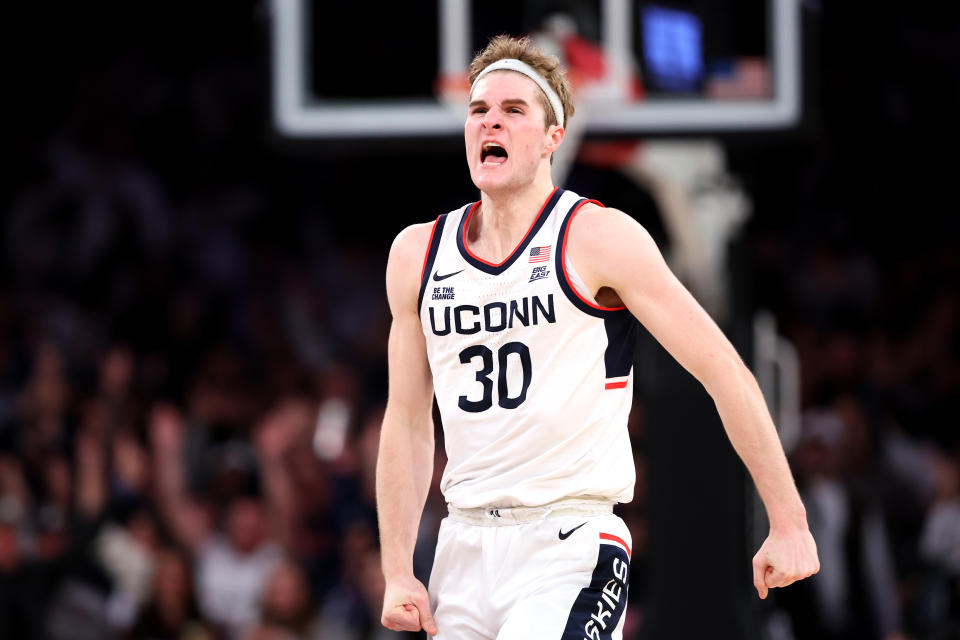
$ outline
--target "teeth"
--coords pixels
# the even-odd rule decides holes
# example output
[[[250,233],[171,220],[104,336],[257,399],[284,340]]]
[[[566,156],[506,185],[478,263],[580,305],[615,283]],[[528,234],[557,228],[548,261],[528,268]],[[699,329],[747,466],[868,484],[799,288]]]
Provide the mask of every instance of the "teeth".
[[[488,142],[483,145],[483,150],[488,150],[493,147],[502,148],[502,146],[495,142]]]

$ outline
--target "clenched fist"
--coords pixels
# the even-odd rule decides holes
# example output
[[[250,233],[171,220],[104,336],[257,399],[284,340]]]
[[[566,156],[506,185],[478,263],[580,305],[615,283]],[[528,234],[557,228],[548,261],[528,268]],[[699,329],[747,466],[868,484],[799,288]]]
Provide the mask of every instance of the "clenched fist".
[[[772,530],[753,559],[753,570],[754,584],[761,599],[765,599],[770,588],[786,586],[818,572],[820,567],[815,541],[807,528],[803,527],[785,531]]]
[[[387,579],[381,623],[387,628],[397,631],[418,631],[422,629],[430,635],[434,635],[438,633],[436,625],[430,612],[429,597],[426,589],[423,584],[411,575],[403,577]]]

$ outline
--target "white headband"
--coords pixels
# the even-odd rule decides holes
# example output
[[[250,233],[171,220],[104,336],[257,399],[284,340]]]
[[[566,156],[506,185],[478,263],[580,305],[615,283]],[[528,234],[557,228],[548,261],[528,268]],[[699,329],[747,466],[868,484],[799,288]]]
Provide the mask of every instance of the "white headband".
[[[517,59],[501,59],[485,67],[477,77],[469,89],[471,95],[477,83],[488,73],[498,70],[510,70],[523,74],[535,82],[548,98],[554,112],[558,125],[562,127],[564,123],[564,114],[561,101],[557,93],[538,72],[529,65]]]

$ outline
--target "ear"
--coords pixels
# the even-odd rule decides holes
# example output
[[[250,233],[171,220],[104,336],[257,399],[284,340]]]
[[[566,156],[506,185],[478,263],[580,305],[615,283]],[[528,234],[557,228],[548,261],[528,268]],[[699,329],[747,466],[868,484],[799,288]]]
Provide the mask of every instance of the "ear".
[[[565,134],[565,130],[563,127],[556,125],[551,125],[546,134],[546,144],[543,150],[549,155],[556,151],[564,139]]]

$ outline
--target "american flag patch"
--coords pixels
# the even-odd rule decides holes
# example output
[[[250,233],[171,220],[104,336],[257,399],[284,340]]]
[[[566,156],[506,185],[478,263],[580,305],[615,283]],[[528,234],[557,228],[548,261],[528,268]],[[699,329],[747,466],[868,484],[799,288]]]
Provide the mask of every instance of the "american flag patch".
[[[549,260],[551,255],[551,246],[538,247],[534,247],[530,249],[529,258],[529,263],[545,262]]]

